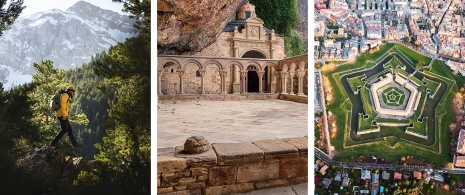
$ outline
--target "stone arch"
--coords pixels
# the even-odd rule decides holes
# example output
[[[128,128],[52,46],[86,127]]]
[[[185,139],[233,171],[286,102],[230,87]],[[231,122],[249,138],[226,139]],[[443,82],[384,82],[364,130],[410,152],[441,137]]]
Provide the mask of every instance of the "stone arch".
[[[158,69],[161,70],[163,69],[166,64],[171,63],[177,67],[177,69],[181,69],[181,65],[179,61],[175,59],[171,58],[167,58],[169,59],[165,59],[160,63],[158,65]]]
[[[249,61],[246,63],[245,70],[247,71],[246,82],[246,90],[248,93],[255,92],[259,92],[259,87],[262,83],[263,82],[259,80],[258,73],[260,71],[262,71],[262,67],[261,66],[258,62],[254,61]]]
[[[277,69],[278,66],[279,65],[272,62],[266,62],[263,66],[263,68],[269,67],[273,67],[273,68]]]
[[[286,63],[282,65],[281,70],[282,71],[287,72],[288,70],[289,69],[287,64]]]
[[[193,61],[189,61],[191,62],[184,64],[183,85],[183,93],[186,94],[201,94],[202,90],[201,89],[201,78],[200,73],[201,69],[201,65]]]
[[[231,61],[227,63],[224,67],[224,69],[228,69],[229,68],[233,65],[238,65],[236,66],[240,67],[240,71],[243,71],[245,68],[243,64],[241,63],[243,62],[237,61],[233,60],[235,61]]]
[[[206,94],[219,94],[221,91],[221,82],[220,71],[222,71],[221,66],[222,65],[217,62],[213,60],[203,63],[204,71],[205,69],[204,82],[204,90]]]
[[[245,63],[244,70],[245,70],[248,68],[246,67],[253,66],[255,67],[257,71],[262,71],[262,67],[261,66],[258,62],[254,61],[247,61],[249,62]]]
[[[191,63],[196,65],[199,69],[200,70],[202,69],[202,65],[201,64],[198,60],[192,59],[186,59],[188,60],[184,61],[181,67],[182,70],[185,70],[185,68],[188,64],[192,64]]]
[[[217,66],[219,70],[223,70],[224,69],[223,65],[219,62],[215,60],[209,60],[207,61],[202,64],[203,70],[206,70],[206,67],[211,64],[213,64]]]
[[[226,82],[227,89],[227,93],[236,93],[236,94],[240,93],[241,84],[240,86],[241,81],[240,72],[245,70],[244,66],[241,61],[232,60],[234,61],[230,61],[225,65],[224,66],[224,70],[228,71],[228,73],[227,77],[229,78]]]
[[[268,62],[263,65],[264,74],[262,80],[262,86],[263,92],[268,93],[274,93],[276,90],[276,78],[274,74],[274,73],[277,69],[277,64],[270,62]]]
[[[162,94],[167,95],[176,95],[179,93],[180,85],[180,77],[177,71],[181,69],[181,66],[178,61],[177,61],[173,59],[168,59],[163,61],[164,62],[158,65],[160,66],[163,71],[160,82],[161,92]]]
[[[266,59],[270,59],[270,55],[265,50],[257,49],[249,49],[251,50],[247,50],[240,54],[241,57],[239,58],[251,58]],[[252,57],[248,57],[250,56],[248,55],[252,55]],[[257,55],[257,57],[253,57],[255,55]]]

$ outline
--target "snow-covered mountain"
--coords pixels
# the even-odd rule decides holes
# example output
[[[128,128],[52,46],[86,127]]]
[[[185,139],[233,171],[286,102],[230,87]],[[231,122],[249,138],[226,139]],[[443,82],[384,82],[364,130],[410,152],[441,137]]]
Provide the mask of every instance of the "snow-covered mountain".
[[[70,69],[78,67],[84,63],[89,62],[92,56],[108,49],[111,45],[115,45],[119,42],[123,42],[127,38],[134,37],[138,34],[137,30],[133,27],[134,21],[127,16],[95,6],[85,1],[79,1],[65,11],[55,9],[18,18],[8,31],[0,38],[0,82],[4,83],[4,87],[8,89],[13,85],[26,83],[31,81],[34,72],[33,63],[35,62],[40,63],[41,60],[52,60],[55,67],[63,69]]]

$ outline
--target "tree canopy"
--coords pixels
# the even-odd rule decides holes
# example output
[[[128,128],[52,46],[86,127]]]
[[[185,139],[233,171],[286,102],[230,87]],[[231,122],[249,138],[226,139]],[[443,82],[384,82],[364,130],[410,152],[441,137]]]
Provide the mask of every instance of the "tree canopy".
[[[285,54],[289,57],[304,54],[305,52],[303,46],[302,41],[295,32],[294,28],[296,24],[298,16],[297,4],[297,0],[250,0],[251,4],[255,5],[257,17],[261,18],[264,22],[266,27],[270,29],[274,29],[276,33],[284,36],[285,42]]]
[[[22,7],[23,1],[24,0],[11,0],[7,6],[7,0],[0,0],[0,36],[2,36],[4,31],[9,29],[13,22],[17,19],[19,15],[25,7],[23,5]]]

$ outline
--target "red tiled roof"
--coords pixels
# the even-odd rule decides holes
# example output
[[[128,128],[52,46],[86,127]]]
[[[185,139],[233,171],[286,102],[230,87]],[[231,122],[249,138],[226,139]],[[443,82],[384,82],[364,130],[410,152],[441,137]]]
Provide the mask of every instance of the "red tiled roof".
[[[457,153],[464,154],[465,154],[465,130],[461,130],[459,134],[458,141],[457,149]]]
[[[397,172],[395,172],[394,175],[394,179],[397,180],[401,180],[402,178],[402,174]]]
[[[414,177],[415,178],[420,179],[421,177],[421,173],[419,172],[414,171],[413,175]]]
[[[458,167],[465,167],[465,156],[458,156],[456,157],[455,166]]]

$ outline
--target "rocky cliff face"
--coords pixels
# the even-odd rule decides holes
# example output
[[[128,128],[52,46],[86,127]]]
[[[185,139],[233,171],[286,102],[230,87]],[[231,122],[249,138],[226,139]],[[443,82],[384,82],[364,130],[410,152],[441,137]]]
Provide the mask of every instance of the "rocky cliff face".
[[[23,167],[26,173],[26,177],[37,187],[33,190],[38,192],[40,191],[45,192],[50,188],[56,185],[58,181],[73,179],[78,175],[81,170],[91,170],[95,165],[95,161],[88,161],[82,157],[75,157],[65,156],[60,150],[50,146],[46,146],[41,148],[37,148],[28,155],[24,160]]]
[[[297,1],[298,11],[298,18],[297,20],[295,29],[298,35],[301,39],[303,44],[304,49],[307,51],[308,47],[308,0],[299,0]]]
[[[217,37],[222,31],[225,26],[235,14],[235,11],[247,0],[218,0],[214,1],[202,0],[197,1],[187,0],[157,0],[157,33],[158,54],[189,55],[199,51],[212,43],[216,41]]]

